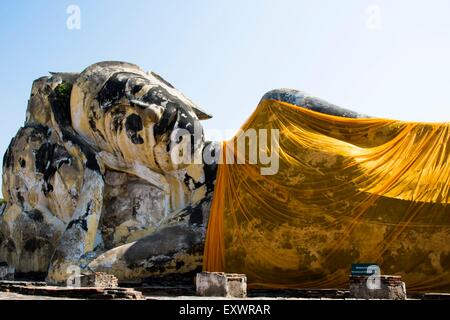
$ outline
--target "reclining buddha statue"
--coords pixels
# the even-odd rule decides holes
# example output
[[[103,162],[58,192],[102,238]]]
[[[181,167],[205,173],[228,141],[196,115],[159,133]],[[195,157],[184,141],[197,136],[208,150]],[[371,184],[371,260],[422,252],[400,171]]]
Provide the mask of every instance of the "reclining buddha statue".
[[[114,274],[121,283],[163,281],[167,279],[191,282],[194,274],[202,270],[246,273],[251,286],[314,288],[346,287],[350,268],[353,263],[378,264],[385,273],[402,275],[409,289],[450,291],[450,210],[449,206],[450,166],[448,160],[450,124],[407,122],[369,117],[331,104],[300,91],[288,89],[273,90],[264,95],[255,111],[232,139],[221,143],[205,141],[201,121],[212,117],[157,74],[143,71],[136,65],[123,62],[99,62],[78,73],[54,73],[34,81],[24,125],[12,140],[3,160],[3,195],[7,203],[0,211],[0,260],[15,268],[16,276],[45,278],[50,283],[64,283],[70,274],[71,267]]]

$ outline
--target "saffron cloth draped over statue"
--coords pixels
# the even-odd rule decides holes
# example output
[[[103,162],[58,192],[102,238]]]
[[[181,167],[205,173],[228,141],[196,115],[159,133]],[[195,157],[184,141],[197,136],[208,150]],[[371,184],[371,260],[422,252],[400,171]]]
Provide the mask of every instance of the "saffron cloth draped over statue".
[[[377,263],[381,268],[382,274],[401,275],[409,291],[450,291],[450,160],[450,123],[421,123],[372,118],[356,119],[332,116],[274,100],[262,101],[242,129],[279,129],[279,172],[273,175],[260,175],[261,164],[220,164],[206,241],[204,263],[204,270],[246,273],[251,286],[315,288],[347,287],[351,263]],[[239,135],[223,144],[222,158],[237,141]],[[273,146],[269,145],[267,152],[272,152]]]

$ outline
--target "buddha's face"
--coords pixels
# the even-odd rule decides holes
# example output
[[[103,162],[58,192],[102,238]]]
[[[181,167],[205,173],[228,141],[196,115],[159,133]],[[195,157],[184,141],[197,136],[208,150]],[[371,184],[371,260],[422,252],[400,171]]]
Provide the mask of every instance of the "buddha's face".
[[[73,128],[92,145],[102,151],[111,154],[129,165],[138,162],[153,170],[162,172],[175,170],[187,165],[174,160],[173,155],[173,147],[182,140],[190,146],[185,150],[193,160],[202,151],[204,144],[203,132],[198,115],[204,118],[208,117],[190,101],[168,83],[156,74],[144,72],[134,65],[113,62],[94,64],[81,73],[72,90],[71,101],[71,112]]]

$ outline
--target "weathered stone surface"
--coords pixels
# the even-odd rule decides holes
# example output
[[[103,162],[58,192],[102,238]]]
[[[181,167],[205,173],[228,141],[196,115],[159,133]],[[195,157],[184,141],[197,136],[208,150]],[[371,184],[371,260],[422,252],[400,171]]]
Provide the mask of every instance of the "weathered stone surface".
[[[368,276],[350,276],[350,295],[355,298],[364,299],[379,299],[402,300],[406,300],[406,288],[405,283],[401,281],[401,276],[379,275],[379,285],[375,286],[371,279],[370,281]]]
[[[3,172],[3,192],[6,202],[0,209],[0,261],[5,261],[21,275],[45,275],[50,283],[64,283],[74,266],[114,274],[123,282],[135,282],[177,274],[192,278],[201,266],[204,240],[215,176],[215,164],[176,162],[172,155],[174,133],[181,129],[188,133],[188,148],[178,155],[182,158],[189,155],[197,160],[205,148],[216,148],[216,144],[205,142],[199,120],[211,117],[154,72],[148,74],[135,65],[121,62],[100,62],[79,73],[53,73],[34,82],[28,106],[25,124],[12,141],[4,157]]]
[[[241,274],[230,274],[219,272],[202,272],[197,274],[196,279],[196,291],[198,296],[222,297],[245,298],[247,295],[247,285],[246,283],[247,279],[245,275]]]

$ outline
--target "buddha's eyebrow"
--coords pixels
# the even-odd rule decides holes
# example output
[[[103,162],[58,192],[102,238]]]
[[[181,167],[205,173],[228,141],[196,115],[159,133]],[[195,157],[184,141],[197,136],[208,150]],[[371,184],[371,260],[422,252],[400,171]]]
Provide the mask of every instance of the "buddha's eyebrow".
[[[105,111],[112,107],[114,103],[122,98],[125,94],[125,90],[127,79],[123,77],[119,77],[120,73],[115,73],[109,78],[100,90],[96,97],[101,107]]]
[[[128,72],[117,72],[112,75],[106,82],[100,90],[96,97],[102,109],[106,111],[114,105],[114,103],[126,96],[126,88],[127,82],[133,79],[138,79],[144,82],[148,82],[148,80],[137,74]]]

